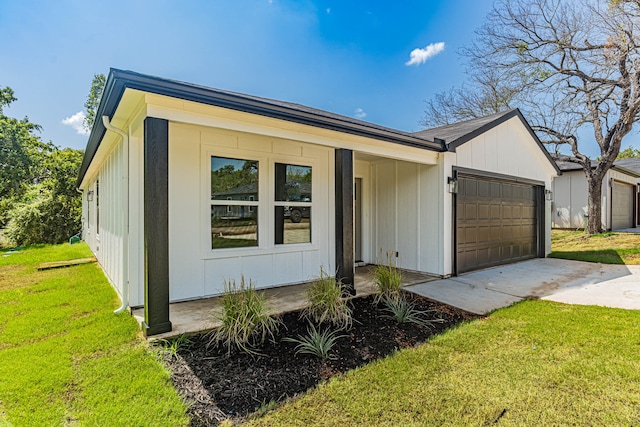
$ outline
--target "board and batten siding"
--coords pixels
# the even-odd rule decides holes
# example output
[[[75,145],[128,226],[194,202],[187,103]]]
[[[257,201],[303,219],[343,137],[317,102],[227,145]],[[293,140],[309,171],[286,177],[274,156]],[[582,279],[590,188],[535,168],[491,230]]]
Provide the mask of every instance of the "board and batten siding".
[[[453,166],[527,179],[544,183],[546,189],[552,189],[552,178],[557,174],[553,166],[518,117],[513,117],[476,137],[457,147],[455,153],[445,153],[445,155],[454,157],[451,162]],[[545,253],[550,253],[551,247],[551,201],[545,201],[545,228],[546,232]],[[452,195],[445,192],[445,203],[452,204]],[[450,176],[451,170],[444,170]],[[452,231],[453,223],[448,230]]]
[[[90,179],[90,183],[83,193],[84,238],[100,264],[106,276],[121,296],[125,277],[124,242],[126,218],[124,199],[126,193],[125,168],[126,162],[123,143],[121,142],[114,146],[105,157],[95,175]],[[90,192],[92,200],[88,201]]]
[[[587,181],[582,170],[573,172],[566,172],[554,179],[553,186],[554,197],[552,215],[552,226],[555,228],[585,228],[587,221],[587,202],[588,190]],[[603,214],[603,221],[607,215]],[[604,210],[606,213],[606,206]]]
[[[588,189],[587,180],[583,171],[566,171],[560,176],[555,178],[553,184],[554,199],[553,203],[552,224],[553,228],[571,228],[580,229],[585,227],[587,221],[588,207]],[[611,229],[612,208],[611,204],[612,188],[611,184],[612,180],[631,185],[636,185],[640,183],[640,179],[611,168],[605,175],[602,183],[601,194],[601,222],[604,229]]]
[[[387,253],[391,256],[391,260],[404,269],[443,275],[443,255],[440,245],[440,229],[441,210],[438,165],[428,165],[388,159],[382,159],[374,161],[355,161],[355,177],[363,179],[363,210],[362,214],[363,230],[363,261],[374,264],[387,262]]]
[[[251,279],[258,288],[304,282],[318,276],[321,268],[328,272],[334,271],[335,257],[333,208],[335,203],[333,149],[307,143],[209,127],[170,122],[169,129],[169,217],[170,301],[179,301],[221,294],[225,280]],[[258,208],[260,248],[210,249],[210,156],[259,159],[260,203]],[[271,202],[275,193],[274,162],[312,166],[312,244],[273,245],[275,215]]]

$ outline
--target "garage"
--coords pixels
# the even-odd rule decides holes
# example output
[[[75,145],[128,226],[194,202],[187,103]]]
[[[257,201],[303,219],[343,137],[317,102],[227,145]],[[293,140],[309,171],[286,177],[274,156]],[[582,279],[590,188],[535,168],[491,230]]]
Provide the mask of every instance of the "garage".
[[[495,177],[474,175],[467,173],[457,173],[457,192],[454,203],[455,207],[455,269],[457,274],[489,267],[523,260],[539,256],[541,238],[540,231],[543,220],[543,211],[540,207],[544,186],[522,181]]]
[[[612,203],[612,230],[616,230],[630,228],[634,227],[634,191],[635,187],[632,185],[618,181],[614,181],[613,183],[611,203]]]

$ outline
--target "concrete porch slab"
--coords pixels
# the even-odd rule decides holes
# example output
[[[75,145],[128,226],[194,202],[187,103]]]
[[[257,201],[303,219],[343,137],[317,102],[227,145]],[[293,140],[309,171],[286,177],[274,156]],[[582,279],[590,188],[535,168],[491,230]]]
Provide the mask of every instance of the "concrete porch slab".
[[[172,303],[169,307],[169,317],[172,324],[172,331],[148,337],[150,341],[169,338],[185,334],[212,330],[220,324],[214,320],[221,312],[221,297],[212,297],[202,299]],[[305,305],[306,293],[309,283],[262,289],[267,299],[267,304],[273,313],[280,314],[302,309]],[[355,281],[356,294],[358,297],[374,294],[377,290],[372,276],[376,266],[370,265],[356,268]],[[403,270],[403,287],[438,279],[438,277],[428,274]],[[132,314],[140,324],[144,319],[144,308],[132,309]]]
[[[630,265],[610,265],[548,258],[531,260],[470,273],[460,276],[407,287],[408,290],[423,296],[458,307],[477,314],[485,314],[528,297],[546,299],[571,304],[596,305],[632,309],[640,309],[640,266]]]

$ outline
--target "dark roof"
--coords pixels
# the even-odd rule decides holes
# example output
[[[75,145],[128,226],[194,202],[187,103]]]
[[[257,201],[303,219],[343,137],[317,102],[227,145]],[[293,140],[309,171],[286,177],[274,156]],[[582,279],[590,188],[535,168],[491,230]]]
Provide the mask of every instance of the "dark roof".
[[[455,151],[455,148],[484,133],[496,126],[516,116],[520,118],[530,134],[558,173],[561,172],[556,163],[530,126],[518,108],[513,109],[469,120],[425,130],[413,133],[414,135],[433,140],[439,139],[443,140],[450,151]]]
[[[615,160],[614,165],[636,173],[640,174],[640,158],[629,158],[631,159],[627,159]]]
[[[133,89],[141,91],[278,119],[335,131],[438,152],[455,151],[455,147],[483,133],[516,115],[520,118],[559,174],[559,169],[528,124],[518,109],[441,127],[413,133],[405,132],[298,104],[264,98],[168,79],[123,70],[111,69],[106,81],[104,91],[96,113],[96,118],[87,145],[76,185],[80,185],[106,132],[104,125],[101,119],[105,115],[112,119],[126,89]],[[447,144],[435,140],[435,138],[444,139]]]
[[[111,69],[107,79],[101,101],[96,113],[96,118],[89,139],[77,181],[79,187],[106,131],[101,119],[105,115],[112,118],[124,93],[127,88],[225,108],[351,134],[414,147],[436,151],[442,151],[442,146],[422,137],[410,133],[384,127],[375,124],[301,105],[206,87],[204,86],[127,71],[115,69]]]
[[[444,139],[448,145],[459,145],[458,141],[463,139],[468,140],[475,136],[467,137],[477,132],[478,135],[483,133],[482,129],[486,127],[490,128],[494,126],[493,122],[498,120],[501,122],[514,116],[517,109],[513,109],[507,111],[501,112],[478,118],[420,131],[413,133],[415,135],[432,140],[435,138]]]
[[[250,183],[248,184],[240,185],[240,186],[223,191],[217,192],[212,193],[212,196],[229,196],[233,195],[252,194],[258,194],[257,183]]]
[[[555,160],[556,164],[557,164],[561,171],[566,172],[574,171],[583,170],[583,168],[581,164],[564,160],[558,160]],[[598,163],[597,161],[591,160],[592,168],[596,167]]]
[[[616,160],[612,166],[613,169],[634,177],[640,177],[640,158],[633,159]],[[555,161],[561,171],[566,172],[580,171],[584,169],[581,164],[564,160],[564,157]],[[591,160],[591,165],[593,169],[600,163],[596,160]]]

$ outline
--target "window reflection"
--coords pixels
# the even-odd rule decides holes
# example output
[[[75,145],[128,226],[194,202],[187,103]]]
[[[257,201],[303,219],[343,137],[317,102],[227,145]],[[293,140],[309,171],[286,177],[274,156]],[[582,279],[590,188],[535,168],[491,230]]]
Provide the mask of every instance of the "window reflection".
[[[212,249],[258,246],[257,230],[258,226],[258,161],[211,156],[211,245]]]
[[[254,206],[239,205],[229,206],[215,205],[211,207],[211,225],[212,249],[244,247],[258,246],[257,231],[258,226],[257,221],[258,207]]]
[[[312,174],[312,167],[304,166],[276,163],[275,170],[275,244],[311,243]]]
[[[276,201],[312,202],[312,197],[311,191],[312,187],[312,167],[275,163],[276,182],[275,186]]]
[[[258,162],[256,161],[237,159],[218,157],[211,157],[211,200],[235,200],[258,201]]]
[[[275,244],[284,244],[311,243],[311,207],[289,207],[275,206],[276,228]]]

